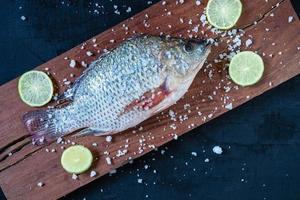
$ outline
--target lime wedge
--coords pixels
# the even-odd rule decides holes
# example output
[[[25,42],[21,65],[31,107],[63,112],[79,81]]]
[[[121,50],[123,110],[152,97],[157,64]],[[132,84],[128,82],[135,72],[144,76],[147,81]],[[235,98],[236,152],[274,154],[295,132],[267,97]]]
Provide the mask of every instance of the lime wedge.
[[[243,86],[248,86],[253,85],[259,81],[262,78],[264,70],[264,64],[262,58],[257,54],[253,52],[249,51],[245,51],[239,53],[233,57],[230,63],[229,70],[229,74],[232,80],[237,84]]]
[[[61,157],[61,164],[64,169],[68,172],[71,173],[78,174],[82,173],[86,171],[90,168],[92,164],[93,158],[91,151],[87,148],[81,145],[76,145],[68,148],[64,151]]]
[[[215,27],[219,29],[227,30],[228,29],[232,28],[237,22],[241,15],[242,11],[242,4],[240,0],[209,0],[208,5],[207,3],[206,13],[209,23]]]
[[[18,84],[18,89],[21,100],[30,106],[34,107],[38,107],[42,106],[46,104],[51,100],[53,93],[53,85],[51,80],[46,73],[39,71],[31,71],[24,73],[20,78]]]

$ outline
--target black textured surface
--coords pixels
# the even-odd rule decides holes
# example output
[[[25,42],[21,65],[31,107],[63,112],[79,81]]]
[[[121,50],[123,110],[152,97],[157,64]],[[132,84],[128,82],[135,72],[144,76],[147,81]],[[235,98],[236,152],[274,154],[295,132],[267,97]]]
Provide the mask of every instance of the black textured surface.
[[[224,199],[247,199],[251,200],[262,199],[282,200],[300,199],[300,105],[300,76],[293,79],[255,99],[249,103],[226,114],[206,124],[186,135],[160,148],[158,152],[151,153],[118,170],[116,174],[103,177],[65,197],[65,199],[103,199],[107,200],[128,199],[203,199],[207,200]],[[59,0],[19,0],[17,1],[1,1],[0,11],[1,15],[0,22],[1,27],[0,34],[0,85],[73,47],[149,6],[146,0],[130,0],[126,1],[94,0],[67,1]],[[221,146],[225,152],[221,155],[213,154],[212,149],[215,145]],[[96,2],[104,6],[104,10],[99,8],[100,14],[93,14],[88,11],[94,11]],[[118,5],[121,15],[114,14],[113,4]],[[127,6],[132,7],[132,12],[126,13]],[[21,15],[27,16],[25,22],[20,19]],[[138,178],[144,179],[142,185],[137,182]],[[299,1],[295,0],[299,14]],[[191,152],[197,152],[197,157],[191,155]],[[203,162],[207,157],[211,161],[207,163]],[[160,153],[165,150],[164,156]],[[149,168],[145,169],[146,164]]]

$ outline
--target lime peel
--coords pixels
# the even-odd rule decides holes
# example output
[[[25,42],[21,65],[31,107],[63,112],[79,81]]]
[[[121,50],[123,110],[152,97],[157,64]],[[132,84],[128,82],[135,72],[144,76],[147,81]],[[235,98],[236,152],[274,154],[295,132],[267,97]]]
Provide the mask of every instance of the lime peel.
[[[241,86],[250,86],[255,84],[262,78],[264,71],[264,63],[262,58],[257,54],[251,51],[245,51],[239,53],[233,57],[230,63],[229,68],[229,74],[232,80],[237,84]]]
[[[90,150],[87,148],[81,145],[76,145],[68,148],[64,151],[61,157],[61,164],[64,169],[68,172],[74,174],[80,174],[86,171],[91,167],[93,160],[93,156]]]
[[[53,88],[53,84],[51,80],[47,74],[41,71],[32,70],[23,74],[20,78],[18,82],[18,90],[21,100],[28,105],[34,107],[39,107],[44,105],[48,103],[51,99],[52,98],[54,89]]]
[[[219,29],[227,30],[231,28],[236,24],[240,17],[242,12],[242,4],[240,0],[209,0],[208,5],[207,3],[206,13],[208,21],[210,24]]]

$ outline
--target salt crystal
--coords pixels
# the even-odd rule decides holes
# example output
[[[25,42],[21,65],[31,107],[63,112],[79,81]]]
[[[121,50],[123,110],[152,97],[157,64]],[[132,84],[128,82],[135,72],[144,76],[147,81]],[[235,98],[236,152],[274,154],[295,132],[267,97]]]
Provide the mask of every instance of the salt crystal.
[[[78,178],[79,177],[75,174],[72,174],[72,178],[73,180],[77,180]]]
[[[207,158],[203,161],[207,163],[209,162],[209,159]]]
[[[136,180],[138,181],[137,182],[141,184],[143,181],[144,180],[140,178]]]
[[[90,173],[90,177],[95,177],[97,175],[96,171],[92,170]]]
[[[106,157],[105,159],[107,164],[109,165],[113,164],[111,162],[111,158],[110,157]]]
[[[219,146],[214,146],[213,149],[212,149],[214,153],[219,154],[219,155],[223,153],[223,151],[221,147]]]
[[[178,135],[176,134],[174,134],[174,140],[177,140],[178,139]]]
[[[92,56],[94,54],[90,51],[87,51],[86,54],[88,56]]]
[[[196,2],[195,2],[197,6],[201,5],[201,1],[200,0],[196,0]]]
[[[289,16],[288,18],[288,22],[291,23],[293,21],[294,17],[293,16]]]
[[[226,105],[225,106],[226,109],[231,110],[233,109],[233,105],[234,104],[230,103]]]
[[[93,142],[95,143],[92,143],[92,146],[96,147],[97,145],[98,147],[97,143]]]
[[[57,139],[57,144],[61,143],[63,139],[60,137],[58,138]]]
[[[20,17],[22,21],[24,21],[28,18],[24,17],[26,16],[22,16]]]
[[[106,136],[106,140],[107,142],[111,142],[112,140],[112,136]]]
[[[108,173],[111,175],[116,173],[118,171],[115,169],[112,170]]]
[[[192,155],[196,157],[197,156],[197,152],[191,152],[191,156]]]
[[[42,187],[43,187],[44,183],[43,182],[39,182],[38,181],[37,186]]]
[[[128,13],[130,13],[132,9],[130,8],[132,7],[128,7],[126,11]]]
[[[246,40],[246,44],[245,42],[246,46],[247,47],[248,47],[252,45],[253,43],[251,39]]]
[[[87,63],[85,61],[81,61],[81,65],[84,67],[87,67]]]

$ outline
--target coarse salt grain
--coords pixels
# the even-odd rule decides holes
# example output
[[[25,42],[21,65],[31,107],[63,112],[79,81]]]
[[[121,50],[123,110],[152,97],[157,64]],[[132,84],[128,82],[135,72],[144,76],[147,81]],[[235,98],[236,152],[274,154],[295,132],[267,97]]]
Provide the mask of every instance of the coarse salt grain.
[[[246,40],[246,41],[245,45],[246,43],[246,47],[248,47],[252,45],[253,43],[254,42],[250,39]]]
[[[97,175],[96,171],[92,170],[90,173],[90,177],[95,177]]]
[[[197,152],[191,152],[191,155],[196,157],[197,156]]]
[[[113,164],[111,162],[111,158],[110,157],[106,157],[105,159],[107,164],[109,165]]]
[[[90,51],[87,51],[86,54],[88,56],[92,56],[94,54]]]
[[[72,174],[72,178],[73,180],[77,180],[78,178],[79,177],[75,174]]]
[[[233,109],[233,105],[234,104],[230,103],[226,105],[225,106],[226,109],[231,110]]]
[[[61,143],[63,139],[60,137],[58,138],[57,139],[57,144]]]
[[[219,154],[219,155],[223,153],[223,151],[221,147],[219,146],[214,146],[213,149],[212,149],[214,153]]]
[[[43,182],[39,182],[38,181],[37,186],[42,187],[43,187],[44,183]]]
[[[112,136],[106,136],[106,142],[111,142],[112,140]]]
[[[93,142],[95,143],[92,143],[92,146],[97,147],[98,146],[97,143]]]
[[[81,61],[81,65],[84,67],[87,67],[87,63],[85,61]]]
[[[138,179],[137,180],[138,183],[142,184],[143,180],[143,179],[140,178]]]
[[[293,21],[294,17],[293,16],[289,16],[288,18],[288,22],[291,23]]]

